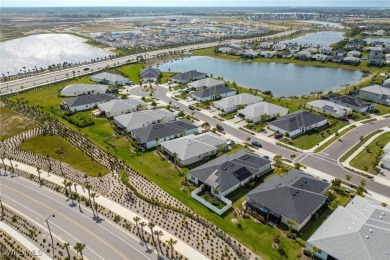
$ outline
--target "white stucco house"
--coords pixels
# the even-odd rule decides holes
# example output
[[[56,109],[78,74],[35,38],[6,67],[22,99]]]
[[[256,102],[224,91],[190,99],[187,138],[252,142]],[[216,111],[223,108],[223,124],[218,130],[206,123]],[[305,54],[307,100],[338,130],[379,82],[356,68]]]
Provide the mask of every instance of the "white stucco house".
[[[98,105],[98,109],[108,118],[116,116],[133,112],[140,110],[141,107],[146,108],[147,104],[141,100],[132,98],[128,98],[130,99],[117,99],[106,102]]]
[[[103,72],[91,76],[91,80],[95,82],[101,82],[105,84],[114,85],[119,85],[117,86],[124,85],[130,81],[122,76],[110,73],[104,72]]]
[[[220,100],[214,102],[213,105],[216,108],[227,113],[230,113],[235,111],[241,106],[251,105],[257,103],[262,102],[264,99],[262,97],[251,95],[252,94],[242,93],[244,94],[239,94],[229,97],[224,98]]]
[[[66,86],[60,91],[60,95],[70,97],[77,96],[85,94],[103,94],[107,92],[108,87],[107,85],[91,84],[73,84]]]
[[[286,115],[288,113],[288,109],[287,109],[283,107],[266,102],[261,102],[248,106],[243,109],[238,110],[238,116],[246,120],[249,120],[254,123],[258,123],[259,122],[264,120],[262,119],[269,119],[277,117]],[[267,118],[264,117],[267,116]]]
[[[352,109],[335,103],[327,100],[316,100],[309,102],[306,104],[306,108],[320,113],[330,115],[333,117],[337,118],[350,115],[351,114],[353,110]]]

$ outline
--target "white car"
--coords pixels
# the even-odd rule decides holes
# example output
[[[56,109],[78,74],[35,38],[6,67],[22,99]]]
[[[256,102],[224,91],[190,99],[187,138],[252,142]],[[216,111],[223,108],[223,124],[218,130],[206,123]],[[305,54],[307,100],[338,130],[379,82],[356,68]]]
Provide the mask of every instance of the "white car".
[[[190,97],[189,97],[185,100],[188,102],[190,102],[194,100]]]
[[[177,104],[173,104],[173,106],[175,109],[179,109],[179,105]]]
[[[236,143],[232,140],[228,139],[227,141],[227,145],[233,145]]]

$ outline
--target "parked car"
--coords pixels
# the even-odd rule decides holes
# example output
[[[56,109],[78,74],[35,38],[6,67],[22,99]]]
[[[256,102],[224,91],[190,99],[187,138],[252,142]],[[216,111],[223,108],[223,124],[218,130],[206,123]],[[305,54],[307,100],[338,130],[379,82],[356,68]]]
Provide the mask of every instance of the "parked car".
[[[195,107],[193,105],[189,105],[188,108],[191,110],[195,110]]]
[[[269,160],[270,159],[269,156],[265,155],[264,154],[263,158]]]
[[[178,109],[179,109],[179,105],[177,104],[173,104],[173,108]]]
[[[235,143],[233,140],[229,139],[227,141],[227,145],[234,145]]]
[[[83,70],[85,71],[89,71],[91,69],[89,68],[84,68]]]
[[[218,130],[223,131],[224,129],[221,125],[217,124],[216,127]]]
[[[274,138],[277,139],[284,137],[282,136],[284,135],[278,132],[274,134]]]
[[[262,144],[261,143],[257,141],[254,141],[253,140],[252,145],[257,147],[262,148]]]
[[[185,100],[188,102],[192,101],[194,100],[190,97],[189,97]]]

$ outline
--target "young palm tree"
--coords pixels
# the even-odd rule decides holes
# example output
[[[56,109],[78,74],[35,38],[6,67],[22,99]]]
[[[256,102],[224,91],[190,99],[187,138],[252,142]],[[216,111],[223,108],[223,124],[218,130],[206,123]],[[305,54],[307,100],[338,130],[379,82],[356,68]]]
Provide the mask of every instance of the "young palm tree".
[[[88,182],[85,186],[85,187],[87,190],[88,191],[89,203],[91,207],[93,214],[95,214],[91,200],[91,197],[90,190],[92,187]]]
[[[91,197],[93,201],[93,209],[94,207],[97,215],[98,215],[98,208],[95,202],[95,198],[99,197],[98,196],[94,191],[91,195]]]
[[[177,245],[177,240],[175,240],[171,238],[167,241],[167,243],[171,250],[171,256],[173,259],[173,248],[176,243]]]
[[[175,152],[171,155],[173,156],[175,168],[177,169],[177,158],[178,154]]]
[[[160,138],[157,136],[156,137],[155,135],[154,140],[156,143],[156,145],[157,153],[159,153],[158,146],[158,142]]]
[[[149,227],[151,231],[152,241],[154,246],[156,246],[155,243],[154,238],[153,234],[154,235],[153,229],[155,226],[156,225],[152,222],[149,222],[148,224],[148,228]]]
[[[139,224],[138,226],[140,219],[141,221],[141,218],[137,216],[132,219],[135,221],[137,229],[138,236],[140,236],[139,229]]]
[[[5,163],[4,160],[6,157],[5,153],[2,153],[0,156],[4,169],[6,169]]]
[[[82,251],[85,249],[86,245],[79,242],[78,241],[74,247],[74,251],[75,249],[80,255],[82,260],[83,258],[84,260],[83,256]]]
[[[68,243],[64,243],[64,246],[67,252],[67,258],[70,260],[71,259],[69,249],[70,244]]]
[[[139,224],[141,228],[142,239],[145,240],[144,237],[144,228],[147,224],[144,222],[140,222],[140,224]]]
[[[162,251],[160,241],[160,237],[163,236],[163,232],[160,230],[156,230],[155,229],[154,234],[157,238],[157,240],[161,253]]]

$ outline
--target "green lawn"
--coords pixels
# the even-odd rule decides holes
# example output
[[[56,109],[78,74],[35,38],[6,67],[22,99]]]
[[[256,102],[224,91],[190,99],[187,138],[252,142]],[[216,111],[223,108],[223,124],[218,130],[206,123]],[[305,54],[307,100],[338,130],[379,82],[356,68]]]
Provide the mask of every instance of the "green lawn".
[[[314,130],[311,132],[303,135],[291,140],[286,138],[285,138],[280,141],[296,147],[304,150],[312,148],[322,141],[324,140],[332,134],[348,124],[346,122],[338,120],[332,118],[328,120],[330,126],[322,130],[317,130],[319,131]]]
[[[83,172],[91,176],[98,176],[99,171],[103,175],[109,173],[108,169],[105,168],[96,162],[92,160],[83,153],[68,142],[56,135],[40,135],[33,138],[26,140],[20,147],[25,150],[33,152],[38,154],[47,155],[54,159],[61,159],[62,162],[66,163]]]
[[[379,115],[389,114],[390,112],[390,107],[388,106],[383,105],[375,103],[375,109],[377,110],[376,114]]]
[[[390,132],[387,132],[380,135],[363,150],[354,158],[351,160],[350,165],[358,169],[368,172],[372,174],[377,174],[376,166],[378,166],[380,156],[383,150],[382,149],[390,140]]]
[[[244,126],[246,128],[250,130],[258,133],[264,131],[267,127],[268,124],[265,122],[260,122],[256,124],[248,124]]]
[[[0,131],[0,140],[3,140],[37,126],[37,123],[31,119],[20,114],[10,109],[6,108],[0,108],[0,120],[1,124]]]
[[[144,66],[144,64],[130,64],[132,65],[127,65],[119,68],[119,72],[120,71],[126,75],[127,75],[129,80],[133,81],[134,83],[138,84],[140,83],[139,78],[139,76],[138,76]]]
[[[316,148],[314,152],[319,152],[323,150],[334,142],[338,139],[342,137],[344,135],[351,130],[355,128],[354,124],[353,126],[352,124],[351,126],[347,128],[340,132],[339,131],[339,135],[333,137],[322,145],[320,147]]]
[[[162,72],[161,75],[160,83],[163,84],[168,82],[171,78],[171,77],[175,75],[177,73],[169,72]]]

